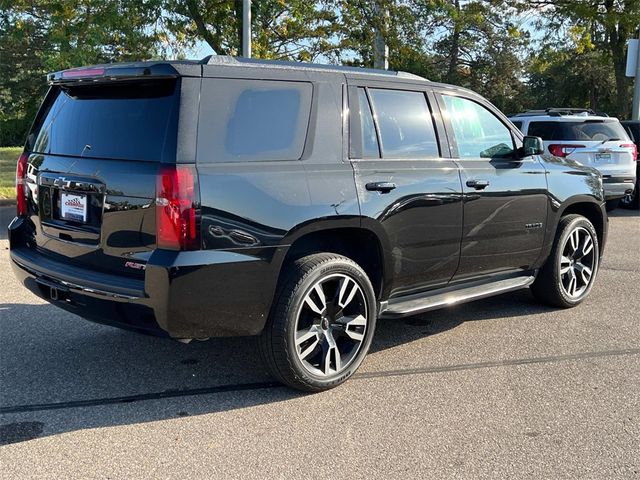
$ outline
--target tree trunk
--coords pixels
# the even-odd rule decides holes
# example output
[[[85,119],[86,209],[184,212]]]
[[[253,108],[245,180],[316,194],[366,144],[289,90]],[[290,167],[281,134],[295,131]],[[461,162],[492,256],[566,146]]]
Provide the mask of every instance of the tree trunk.
[[[460,0],[453,0],[453,5],[457,13],[454,19],[454,30],[451,39],[451,46],[450,51],[449,64],[446,78],[448,83],[454,84],[458,84],[458,71],[460,44],[461,25],[460,14]]]
[[[612,56],[616,85],[616,110],[615,115],[623,119],[629,118],[631,104],[631,100],[629,96],[629,87],[630,83],[625,74],[626,66],[626,59],[625,50],[627,41],[630,37],[630,33],[619,20],[616,24],[611,23],[606,27],[608,48]],[[608,15],[616,15],[615,9],[614,0],[605,0],[605,7]],[[623,10],[622,14],[628,13]]]
[[[206,41],[216,54],[221,55],[229,54],[223,47],[218,38],[209,31],[199,11],[199,8],[196,0],[186,0],[186,4],[189,15],[193,20],[200,36]]]

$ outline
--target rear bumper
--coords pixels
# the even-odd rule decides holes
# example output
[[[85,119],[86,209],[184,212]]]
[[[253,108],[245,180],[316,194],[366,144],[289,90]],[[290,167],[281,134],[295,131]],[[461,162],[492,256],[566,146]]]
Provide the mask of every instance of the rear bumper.
[[[225,251],[209,251],[179,252],[156,250],[147,263],[144,279],[132,279],[89,270],[53,260],[20,242],[20,218],[10,224],[9,232],[11,264],[16,277],[33,293],[57,306],[92,321],[134,331],[175,338],[199,338],[217,336],[255,335],[262,331],[272,302],[281,259],[281,248],[264,249],[251,255]]]
[[[634,176],[630,175],[628,176],[603,176],[603,186],[606,200],[611,200],[621,198],[625,195],[634,191],[636,178]]]

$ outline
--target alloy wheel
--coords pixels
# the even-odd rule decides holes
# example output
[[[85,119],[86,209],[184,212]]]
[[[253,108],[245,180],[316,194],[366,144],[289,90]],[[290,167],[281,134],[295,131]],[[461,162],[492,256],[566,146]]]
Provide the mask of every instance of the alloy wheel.
[[[594,240],[591,233],[585,227],[576,227],[567,237],[563,246],[560,262],[560,286],[566,295],[573,299],[580,298],[588,289],[595,275],[598,265],[598,253],[594,246]]]
[[[361,287],[351,276],[342,273],[328,275],[315,282],[308,290],[298,311],[295,329],[295,348],[298,359],[306,370],[312,374],[321,377],[328,377],[344,371],[353,361],[360,350],[366,335],[368,320],[367,303]]]

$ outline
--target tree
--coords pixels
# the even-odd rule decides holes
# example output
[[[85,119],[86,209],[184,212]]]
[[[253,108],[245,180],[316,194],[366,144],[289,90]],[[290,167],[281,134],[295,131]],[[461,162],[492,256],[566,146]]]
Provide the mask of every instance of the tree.
[[[105,2],[101,0],[60,0],[53,2],[30,0],[2,0],[0,11],[0,119],[2,123],[2,144],[21,144],[46,89],[45,76],[48,72],[81,65],[150,58],[157,55],[161,37],[156,21],[160,14],[160,2],[155,0],[121,0]],[[6,138],[10,129],[10,139]]]
[[[321,3],[302,0],[261,0],[252,2],[252,49],[256,57],[264,58],[312,61],[331,50],[332,46],[329,40],[332,36],[336,14]],[[163,21],[167,28],[183,46],[192,46],[200,40],[204,40],[218,55],[239,55],[241,51],[242,25],[242,1],[234,0],[166,0],[163,5]]]
[[[612,113],[625,118],[629,115],[631,104],[631,80],[625,76],[626,50],[627,41],[636,34],[640,25],[640,0],[512,0],[512,4],[522,10],[534,11],[540,18],[538,26],[548,32],[547,45],[555,41],[562,48],[573,41],[574,55],[584,55],[590,52],[601,52],[597,56],[608,63],[613,72],[615,80],[615,102]],[[575,32],[583,33],[575,39]],[[570,38],[573,32],[574,38]]]

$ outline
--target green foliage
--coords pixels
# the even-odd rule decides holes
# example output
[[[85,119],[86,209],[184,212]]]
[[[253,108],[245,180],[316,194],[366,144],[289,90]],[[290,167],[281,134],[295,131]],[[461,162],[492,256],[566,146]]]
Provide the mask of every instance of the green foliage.
[[[514,112],[527,108],[554,106],[589,107],[626,118],[630,110],[632,81],[624,76],[626,41],[634,36],[640,24],[640,0],[252,0],[252,48],[254,57],[327,62],[373,67],[376,30],[389,47],[389,67],[477,90],[506,112]],[[22,144],[46,89],[45,73],[79,65],[163,57],[180,57],[204,41],[219,54],[238,55],[241,51],[242,0],[0,0],[0,145]],[[521,24],[524,16],[534,19],[535,36]]]
[[[22,149],[17,147],[0,147],[0,199],[15,198],[15,174],[17,161]]]
[[[159,0],[122,0],[114,1],[92,0],[58,0],[54,2],[39,0],[2,0],[0,12],[0,133],[0,145],[22,144],[47,87],[44,77],[48,72],[81,65],[149,58],[157,54],[160,38],[155,27],[161,6]]]
[[[253,27],[252,46],[253,56],[261,58],[313,61],[333,47],[329,40],[334,33],[335,12],[328,8],[321,2],[310,2],[306,0],[261,0],[252,2],[252,23]],[[190,47],[203,40],[219,55],[241,55],[242,0],[166,0],[163,4],[163,23],[174,39],[179,43],[178,48]]]
[[[555,51],[555,57],[561,61],[563,68],[550,68],[548,72],[563,72],[562,78],[536,76],[535,58],[533,63],[532,81],[540,87],[545,83],[548,90],[561,86],[566,89],[552,93],[571,98],[593,108],[606,109],[609,113],[627,119],[631,109],[632,80],[625,76],[627,42],[640,32],[640,0],[509,0],[510,4],[521,11],[534,12],[537,16],[536,27],[546,33],[542,43],[543,54],[548,57],[545,63],[551,61],[549,54]],[[566,77],[572,78],[574,82],[565,82]]]

